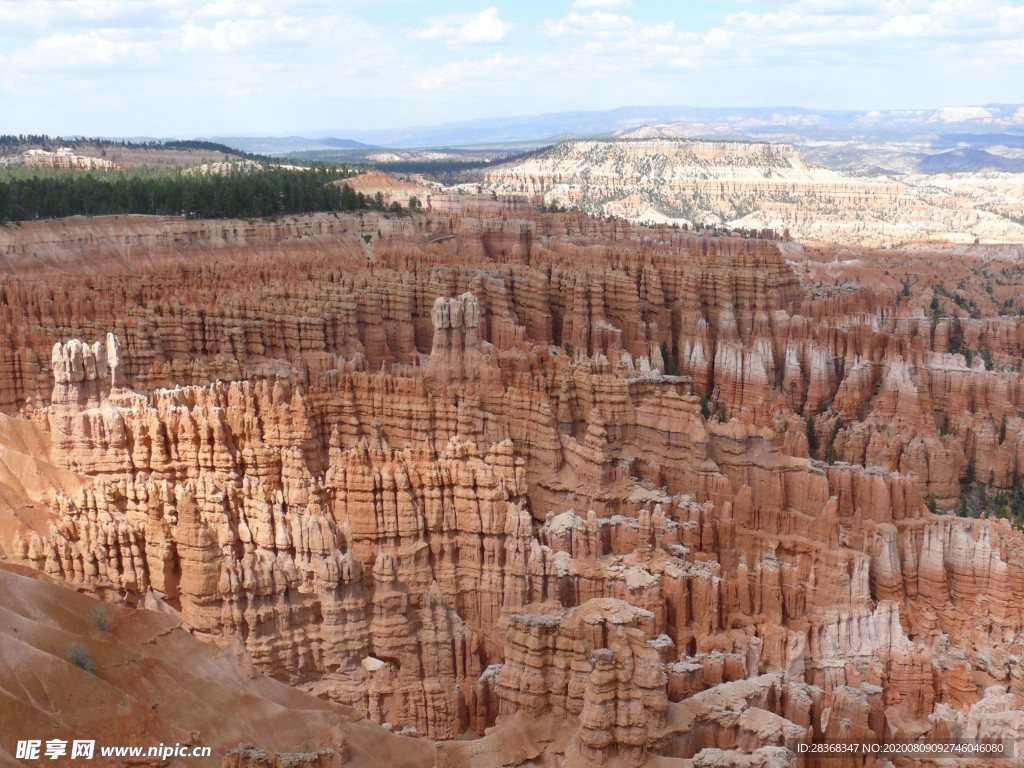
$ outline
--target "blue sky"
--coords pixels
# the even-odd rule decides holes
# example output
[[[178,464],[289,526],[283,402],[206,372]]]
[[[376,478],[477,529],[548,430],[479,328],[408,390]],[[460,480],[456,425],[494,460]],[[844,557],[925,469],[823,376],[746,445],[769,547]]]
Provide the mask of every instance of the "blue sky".
[[[52,134],[183,136],[270,133],[339,128],[373,129],[555,111],[605,109],[623,105],[770,106],[870,109],[1024,102],[1024,0],[779,0],[676,2],[641,0],[494,0],[438,2],[399,0],[0,0],[0,132],[44,132]]]

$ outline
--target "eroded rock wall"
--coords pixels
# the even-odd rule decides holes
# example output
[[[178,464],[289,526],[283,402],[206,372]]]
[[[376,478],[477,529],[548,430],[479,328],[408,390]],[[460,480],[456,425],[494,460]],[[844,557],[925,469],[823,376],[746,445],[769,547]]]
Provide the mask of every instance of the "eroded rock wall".
[[[1014,599],[1024,585],[1024,537],[1004,521],[932,514],[958,500],[961,479],[1017,490],[1021,395],[1014,365],[1024,343],[1016,318],[960,319],[960,333],[993,358],[991,367],[949,351],[949,317],[928,317],[930,295],[836,280],[830,291],[813,282],[826,266],[796,262],[771,242],[698,237],[679,231],[447,201],[447,212],[411,217],[312,217],[235,231],[232,225],[145,219],[91,220],[77,233],[31,225],[4,236],[18,277],[4,278],[2,402],[47,433],[47,461],[82,478],[81,488],[51,492],[49,520],[5,520],[8,554],[79,587],[177,611],[194,635],[242,650],[259,669],[407,733],[444,741],[524,718],[556,717],[572,727],[569,763],[643,765],[652,754],[760,762],[781,759],[808,738],[968,733],[987,686],[1015,686],[1024,615]],[[74,271],[85,252],[99,268],[63,281],[39,275],[27,243]],[[128,259],[124,237],[151,249],[146,259]]]

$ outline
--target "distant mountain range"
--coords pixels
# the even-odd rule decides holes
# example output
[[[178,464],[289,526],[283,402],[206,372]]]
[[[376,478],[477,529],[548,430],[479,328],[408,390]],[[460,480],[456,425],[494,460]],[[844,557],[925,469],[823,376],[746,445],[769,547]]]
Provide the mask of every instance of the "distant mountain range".
[[[1010,157],[968,145],[937,152],[934,144],[927,153],[915,145],[853,143],[830,142],[816,145],[794,144],[808,162],[835,170],[861,175],[881,174],[886,175],[963,173],[992,171],[1006,173],[1024,173],[1024,152],[1003,146],[993,148],[998,151],[1011,152]],[[964,140],[970,142],[971,136]]]
[[[316,139],[299,136],[275,137],[255,136],[251,137],[241,136],[225,136],[212,140],[249,153],[269,155],[284,154],[301,151],[322,150],[342,150],[365,151],[377,148],[353,139],[326,136]]]
[[[855,111],[813,110],[786,107],[726,110],[681,108],[682,116],[662,121],[647,121],[641,126],[618,128],[614,134],[628,136],[642,129],[659,129],[666,134],[705,131],[714,134],[733,134],[759,137],[792,134],[820,139],[882,138],[889,139],[911,135],[934,135],[960,132],[974,134],[1004,132],[1024,136],[1024,104],[940,108],[923,110],[885,110]]]
[[[290,137],[211,137],[212,139],[247,151],[286,152],[323,148],[360,150],[370,147],[402,148],[495,145],[529,145],[573,137],[628,136],[638,131],[651,138],[658,132],[664,135],[707,137],[837,140],[894,140],[915,137],[939,138],[950,135],[1001,134],[1020,145],[1024,140],[1024,104],[989,104],[991,105],[908,110],[819,110],[790,107],[729,108],[701,108],[678,106],[628,106],[610,110],[567,112],[485,119],[397,129],[375,130],[334,129],[296,132]]]
[[[927,174],[993,171],[1012,173],[1024,173],[1024,158],[1009,158],[993,154],[980,149],[958,148],[953,150],[930,155],[922,155],[918,163],[918,172]]]
[[[452,157],[489,150],[489,156],[549,145],[565,139],[586,137],[614,139],[688,138],[766,141],[794,146],[811,162],[840,171],[864,174],[946,173],[970,171],[1024,172],[1024,104],[991,104],[982,106],[892,110],[818,110],[795,107],[701,108],[678,106],[628,106],[610,110],[565,112],[465,121],[397,129],[299,131],[284,137],[252,136],[214,136],[209,139],[251,153],[349,161],[378,160],[397,149],[413,155],[440,149]]]

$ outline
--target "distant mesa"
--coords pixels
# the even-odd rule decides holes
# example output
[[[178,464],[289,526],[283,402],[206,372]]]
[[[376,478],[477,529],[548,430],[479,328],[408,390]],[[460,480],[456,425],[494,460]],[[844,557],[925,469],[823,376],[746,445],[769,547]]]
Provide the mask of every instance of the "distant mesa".
[[[539,204],[579,208],[594,215],[619,217],[638,223],[672,223],[690,228],[717,227],[733,230],[789,232],[795,240],[875,247],[886,247],[943,242],[1024,243],[1024,189],[1018,177],[1006,174],[977,174],[938,179],[932,176],[894,177],[836,171],[809,163],[789,145],[776,143],[648,138],[654,130],[646,127],[626,135],[646,138],[566,141],[514,164],[497,164],[485,173],[485,185],[499,195],[520,196]],[[977,151],[957,149],[929,158],[932,170],[953,173],[980,162]],[[1024,166],[1024,161],[988,155],[996,171]]]
[[[41,149],[30,149],[18,154],[6,156],[0,156],[0,167],[21,167],[39,169],[65,169],[88,170],[110,169],[118,167],[116,163],[106,159],[76,154],[72,148],[62,147],[53,152]]]

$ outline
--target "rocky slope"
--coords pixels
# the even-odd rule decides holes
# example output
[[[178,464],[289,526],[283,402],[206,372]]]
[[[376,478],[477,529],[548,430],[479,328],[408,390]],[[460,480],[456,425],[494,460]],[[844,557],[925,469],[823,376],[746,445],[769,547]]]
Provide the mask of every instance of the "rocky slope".
[[[162,166],[176,167],[237,161],[239,154],[219,150],[214,147],[204,148],[190,148],[185,146],[189,142],[164,144],[156,143],[138,143],[84,139],[53,138],[36,141],[39,137],[27,136],[20,142],[8,143],[0,149],[0,167],[43,169],[99,170],[103,169]]]
[[[419,184],[412,181],[399,179],[379,171],[371,171],[342,181],[334,182],[338,185],[347,185],[355,191],[363,194],[368,198],[373,198],[379,193],[385,205],[390,205],[396,202],[403,207],[409,207],[409,202],[412,197],[425,206],[429,198],[436,191],[429,186]]]
[[[797,240],[875,247],[893,247],[934,242],[963,243],[1018,243],[1024,240],[1024,224],[1013,218],[1014,204],[993,203],[1005,191],[1013,199],[1019,198],[1019,181],[1014,174],[963,174],[953,177],[910,176],[903,179],[879,176],[848,175],[805,163],[800,155],[784,144],[658,139],[626,139],[614,141],[576,140],[562,143],[518,163],[489,168],[485,185],[501,195],[516,195],[548,205],[578,207],[593,214],[616,216],[637,222],[670,223],[788,233]]]
[[[0,156],[0,167],[15,167],[37,169],[59,169],[90,170],[109,169],[119,167],[113,162],[102,158],[76,154],[71,148],[62,147],[53,152],[41,149],[30,149],[17,154]]]
[[[311,216],[258,224],[129,217],[32,223],[0,230],[8,275],[0,279],[0,405],[0,554],[80,589],[133,605],[165,604],[198,639],[238,653],[265,674],[416,740],[410,765],[805,765],[796,745],[819,737],[993,735],[1024,742],[1024,717],[1015,711],[1024,611],[1024,535],[991,513],[1016,503],[1024,442],[1019,370],[1024,341],[1020,315],[1007,313],[1023,279],[1016,252],[918,253],[814,251],[794,244],[696,235],[569,214],[549,215],[489,197],[437,199],[428,215]],[[238,753],[224,764],[253,764]]]
[[[0,565],[0,649],[5,663],[0,668],[0,766],[19,766],[14,739],[96,740],[92,764],[109,765],[115,761],[101,756],[100,748],[117,746],[210,748],[210,757],[135,760],[136,764],[219,766],[224,765],[290,765],[296,768],[326,768],[344,765],[388,766],[430,763],[434,752],[432,745],[388,734],[345,708],[303,694],[259,674],[231,648],[221,650],[192,638],[171,611],[136,609],[107,605],[29,572]],[[77,765],[84,759],[66,756],[45,762],[50,765]],[[250,760],[260,752],[264,762]]]

